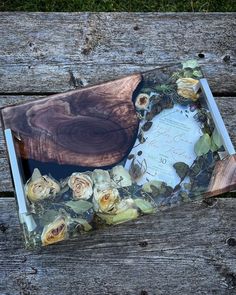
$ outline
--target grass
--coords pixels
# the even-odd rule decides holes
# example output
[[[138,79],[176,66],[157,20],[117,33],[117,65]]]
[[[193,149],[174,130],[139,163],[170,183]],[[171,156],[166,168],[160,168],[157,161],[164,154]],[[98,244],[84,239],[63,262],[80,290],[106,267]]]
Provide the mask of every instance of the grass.
[[[183,0],[179,1],[171,0],[164,1],[164,0],[96,0],[0,0],[0,11],[35,11],[50,12],[54,11],[57,12],[62,11],[66,12],[83,11],[112,12],[121,11],[136,12],[140,11],[147,12],[187,12],[236,12],[236,0]]]

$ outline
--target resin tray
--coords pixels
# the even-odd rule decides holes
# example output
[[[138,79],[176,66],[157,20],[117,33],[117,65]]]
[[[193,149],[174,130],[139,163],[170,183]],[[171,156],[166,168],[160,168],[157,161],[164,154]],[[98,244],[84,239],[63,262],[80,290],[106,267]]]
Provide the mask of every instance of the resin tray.
[[[99,85],[50,96],[44,99],[4,108],[1,112],[18,205],[20,218],[27,247],[43,246],[75,237],[89,231],[135,219],[142,215],[148,214],[192,200],[216,195],[236,188],[236,160],[235,151],[208,85],[196,61],[193,60],[162,69],[155,69],[148,72],[135,74]]]

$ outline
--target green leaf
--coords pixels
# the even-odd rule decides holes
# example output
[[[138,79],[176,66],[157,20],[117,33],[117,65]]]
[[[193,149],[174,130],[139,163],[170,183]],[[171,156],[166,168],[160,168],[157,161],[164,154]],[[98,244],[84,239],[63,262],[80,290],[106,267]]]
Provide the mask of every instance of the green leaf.
[[[143,93],[150,94],[151,92],[155,92],[155,89],[150,87],[145,87],[141,89],[142,94]]]
[[[139,209],[144,213],[154,213],[156,211],[152,204],[150,202],[140,198],[136,198],[138,199],[134,199],[134,202]]]
[[[173,167],[175,168],[176,172],[177,173],[181,180],[185,178],[185,177],[188,173],[189,171],[189,167],[186,163],[182,162],[178,162],[174,164]]]
[[[218,150],[219,149],[217,145],[215,143],[212,137],[211,138],[211,148],[210,148],[212,152],[214,152]]]
[[[59,191],[58,195],[62,195],[63,194],[69,190],[69,186],[65,186]]]
[[[84,230],[85,231],[89,231],[93,228],[92,227],[85,219],[79,218],[74,219],[75,222],[77,222],[83,226]]]
[[[183,191],[181,191],[180,194],[181,198],[183,202],[188,202],[189,201],[189,197],[187,192]]]
[[[44,226],[51,223],[52,222],[57,218],[59,214],[58,211],[54,210],[49,210],[45,212],[44,215],[43,214],[40,218],[40,222],[41,226]]]
[[[194,150],[197,156],[201,156],[202,155],[207,154],[211,147],[211,139],[209,135],[210,134],[205,133],[205,134],[201,136],[197,142],[195,143]]]
[[[193,76],[192,70],[191,69],[189,70],[190,69],[185,69],[184,72],[184,76],[183,74],[184,78],[192,78]]]
[[[83,200],[80,200],[76,201],[70,201],[65,203],[65,205],[70,207],[72,210],[78,214],[81,214],[87,211],[94,206],[93,205],[91,202],[90,202]]]
[[[183,69],[188,68],[192,68],[193,69],[199,66],[198,65],[198,64],[196,60],[188,60],[182,63]]]
[[[186,190],[189,191],[191,188],[191,183],[184,183],[183,185]]]
[[[151,180],[153,181],[146,182],[144,185],[143,183],[142,190],[148,193],[152,193],[153,192],[153,188],[151,187],[154,187],[158,189],[160,189],[162,185],[163,182],[155,180]]]
[[[199,70],[194,70],[193,72],[193,76],[199,78],[201,78],[203,76],[201,71]]]
[[[117,224],[125,222],[130,220],[135,219],[138,217],[138,212],[136,209],[132,208],[128,209],[123,212],[116,215],[105,214],[97,213],[98,216],[108,224],[110,225],[113,224]]]
[[[215,128],[212,135],[212,142],[219,148],[221,147],[223,143],[222,142],[221,136],[220,135],[216,129],[217,128]]]
[[[204,162],[204,161],[203,157],[200,157],[196,158],[194,162],[191,166],[190,173],[189,173],[191,177],[195,177],[198,173],[199,174],[202,169]]]

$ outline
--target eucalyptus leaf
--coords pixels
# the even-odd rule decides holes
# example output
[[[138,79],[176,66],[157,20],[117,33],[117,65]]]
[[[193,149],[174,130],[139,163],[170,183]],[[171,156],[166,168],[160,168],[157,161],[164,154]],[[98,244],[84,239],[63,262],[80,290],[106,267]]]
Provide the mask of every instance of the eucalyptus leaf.
[[[204,163],[203,164],[203,159],[202,157],[198,157],[194,162],[191,167],[190,171],[190,175],[193,176],[197,175],[199,172],[200,174],[200,172],[202,168]]]
[[[185,183],[183,184],[184,188],[185,189],[189,191],[191,188],[191,183]]]
[[[202,155],[207,154],[211,147],[211,139],[209,135],[210,134],[204,133],[206,134],[203,134],[195,144],[194,149],[195,152],[197,156],[201,156]]]
[[[188,68],[194,69],[194,68],[198,67],[198,62],[195,60],[188,60],[182,63],[183,69]]]
[[[155,89],[150,87],[143,87],[141,91],[143,93],[150,94],[151,92],[155,92]]]
[[[201,78],[203,76],[201,71],[199,70],[194,70],[193,72],[193,76],[199,78]]]
[[[193,74],[191,69],[185,69],[184,72],[184,78],[192,78]]]
[[[77,222],[83,226],[84,230],[85,231],[89,231],[93,228],[92,227],[85,219],[79,218],[74,219],[75,222]]]
[[[151,180],[153,181],[146,182],[144,185],[143,183],[142,190],[148,193],[152,193],[153,191],[153,187],[157,187],[155,188],[160,189],[163,183],[163,182],[155,180]]]
[[[183,202],[188,202],[189,200],[189,196],[187,192],[185,191],[181,191],[180,194],[180,196]]]
[[[61,195],[68,191],[69,190],[69,186],[64,186],[60,191],[58,194]],[[72,193],[71,194],[72,196]]]
[[[173,165],[173,166],[175,169],[178,176],[179,176],[182,181],[188,173],[189,171],[189,167],[186,163],[182,162],[178,162]]]
[[[211,138],[211,148],[210,148],[212,152],[214,152],[218,150],[219,149],[217,145],[215,143],[212,137]]]
[[[172,90],[172,86],[168,84],[161,84],[163,85],[159,85],[155,86],[156,91],[165,93],[166,92],[171,91]]]
[[[45,212],[40,218],[40,223],[43,227],[44,226],[51,223],[52,222],[57,218],[59,214],[57,210],[49,210]]]
[[[173,193],[174,189],[170,186],[166,185],[162,185],[162,188],[160,190],[160,194],[162,194],[162,195],[167,197],[171,195]]]
[[[110,225],[113,224],[117,224],[125,222],[131,220],[136,219],[138,216],[138,212],[136,209],[132,208],[130,208],[118,214],[114,215],[109,214],[105,214],[97,213],[98,216],[108,224]]]
[[[142,130],[145,132],[149,130],[153,124],[153,122],[149,121],[148,121],[142,126]]]
[[[217,147],[219,148],[221,147],[223,143],[222,142],[221,136],[220,135],[216,129],[217,128],[215,128],[212,135],[212,140]]]
[[[152,185],[150,187],[151,191],[152,192],[150,192],[153,197],[157,197],[159,194],[160,196],[161,188],[157,188],[156,186]]]
[[[154,213],[156,211],[152,204],[150,202],[145,200],[141,198],[136,198],[138,199],[134,199],[134,202],[139,209],[144,213]]]
[[[83,200],[79,200],[75,201],[70,201],[65,203],[65,205],[70,207],[75,213],[80,214],[81,214],[87,211],[94,206],[93,205],[91,202],[90,202]]]
[[[36,180],[41,178],[42,176],[40,170],[37,168],[35,168],[31,177],[32,182],[33,181],[37,181]]]

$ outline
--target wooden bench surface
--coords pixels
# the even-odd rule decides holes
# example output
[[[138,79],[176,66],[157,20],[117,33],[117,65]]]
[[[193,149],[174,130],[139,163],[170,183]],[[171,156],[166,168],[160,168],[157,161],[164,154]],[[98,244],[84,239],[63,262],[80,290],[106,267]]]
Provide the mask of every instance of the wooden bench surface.
[[[32,252],[24,250],[6,152],[2,129],[0,128],[0,295],[87,294],[188,294],[236,294],[236,204],[235,193],[213,199],[191,203],[131,222],[81,237],[79,240],[60,244]],[[215,96],[234,144],[236,144],[236,13],[211,13],[207,14],[175,13],[162,14],[152,13],[0,13],[0,107],[17,102],[31,100],[50,94],[98,83],[130,73],[166,66],[181,60],[196,58],[200,64]]]

